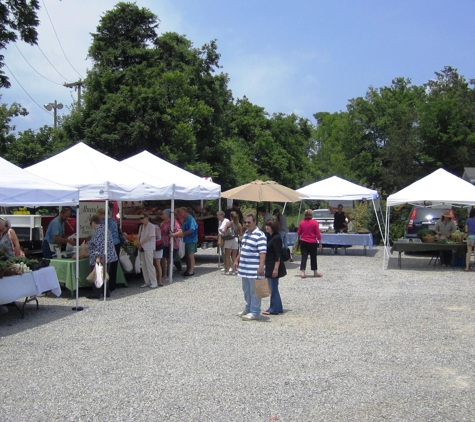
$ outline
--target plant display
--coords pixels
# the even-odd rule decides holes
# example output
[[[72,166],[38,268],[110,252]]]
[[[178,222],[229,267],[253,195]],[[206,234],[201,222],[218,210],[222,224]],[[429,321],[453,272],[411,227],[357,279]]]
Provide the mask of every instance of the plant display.
[[[423,229],[424,230],[420,230],[417,234],[417,237],[422,240],[425,237],[435,237],[435,233],[429,230]]]

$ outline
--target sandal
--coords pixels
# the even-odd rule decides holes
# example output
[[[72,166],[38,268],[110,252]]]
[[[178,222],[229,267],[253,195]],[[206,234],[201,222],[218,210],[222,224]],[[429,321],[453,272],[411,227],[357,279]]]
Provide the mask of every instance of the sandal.
[[[307,278],[306,277],[305,273],[301,273],[301,278],[303,279]]]
[[[317,273],[317,274],[313,276],[319,278],[324,276],[323,275],[322,273],[321,273]]]

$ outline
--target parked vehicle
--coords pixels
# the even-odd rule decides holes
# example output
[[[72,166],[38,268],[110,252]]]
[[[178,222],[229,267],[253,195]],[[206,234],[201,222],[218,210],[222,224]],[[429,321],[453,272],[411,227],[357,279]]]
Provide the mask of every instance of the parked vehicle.
[[[313,210],[313,219],[318,221],[319,225],[320,231],[325,232],[329,230],[333,230],[334,218],[334,214],[332,213],[327,209],[316,209],[318,210]]]
[[[414,206],[410,213],[406,224],[404,236],[407,238],[416,238],[419,231],[423,229],[428,230],[434,230],[436,222],[440,219],[443,212],[447,210],[448,206],[436,206],[432,207]],[[455,216],[451,208],[449,210],[452,216],[452,220],[457,224]]]

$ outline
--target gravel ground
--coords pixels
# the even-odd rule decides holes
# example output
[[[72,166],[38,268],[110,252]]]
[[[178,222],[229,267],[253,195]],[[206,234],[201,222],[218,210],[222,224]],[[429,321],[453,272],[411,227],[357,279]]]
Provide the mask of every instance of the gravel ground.
[[[382,270],[382,247],[362,256],[362,248],[352,247],[345,256],[330,254],[328,250],[317,258],[324,277],[299,279],[298,262],[287,263],[288,275],[280,281],[280,289],[285,310],[284,314],[247,322],[241,321],[236,315],[244,306],[240,278],[220,274],[213,250],[199,251],[195,278],[185,280],[178,275],[174,284],[153,290],[140,289],[141,279],[129,280],[129,288],[119,288],[107,302],[87,300],[88,289],[80,290],[80,303],[86,308],[81,312],[70,311],[75,302],[65,290],[61,298],[40,297],[40,310],[32,304],[27,304],[25,319],[13,308],[0,317],[1,421],[362,421],[472,421],[475,415],[474,360],[475,313],[474,302],[475,273],[428,264],[428,257],[403,257],[403,269],[398,269],[396,255],[391,256],[387,271]],[[269,304],[265,298],[262,310]]]

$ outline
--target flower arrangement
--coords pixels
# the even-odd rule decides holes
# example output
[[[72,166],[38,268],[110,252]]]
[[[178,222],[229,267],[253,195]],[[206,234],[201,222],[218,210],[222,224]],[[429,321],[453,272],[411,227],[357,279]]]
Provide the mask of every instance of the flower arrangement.
[[[131,234],[126,236],[126,242],[123,246],[123,248],[126,252],[130,254],[134,253],[138,243],[138,235]]]

